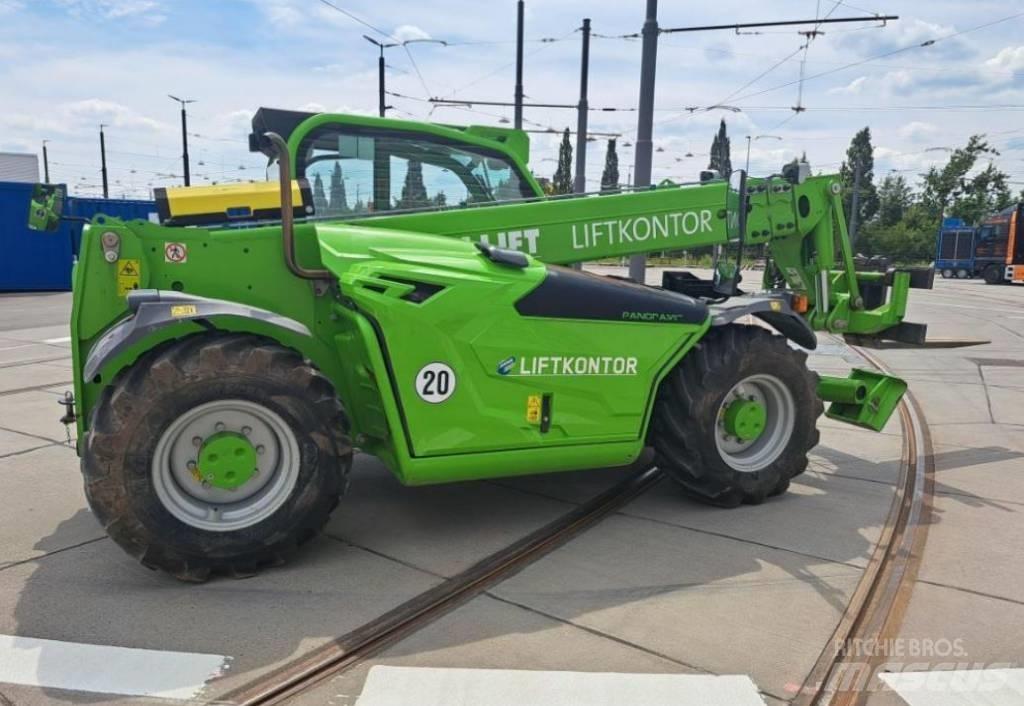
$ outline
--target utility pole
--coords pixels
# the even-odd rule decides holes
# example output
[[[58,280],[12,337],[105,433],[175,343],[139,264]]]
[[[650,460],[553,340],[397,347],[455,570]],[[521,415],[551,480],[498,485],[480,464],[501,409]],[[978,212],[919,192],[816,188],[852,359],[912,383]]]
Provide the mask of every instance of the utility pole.
[[[104,130],[105,124],[100,124],[99,132],[100,140],[101,162],[102,190],[104,199],[109,198],[108,181],[108,175],[106,162],[105,139]]]
[[[516,80],[514,92],[514,129],[522,129],[523,119],[523,102],[524,98],[523,81],[523,56],[524,34],[524,0],[517,0],[517,28],[516,51]]]
[[[380,117],[385,117],[387,106],[385,100],[385,67],[384,48],[397,45],[393,44],[385,44],[367,35],[363,35],[364,39],[373,44],[379,48],[378,69],[378,113]]]
[[[183,153],[182,157],[183,161],[183,167],[184,187],[190,186],[190,173],[187,134],[187,119],[186,108],[187,104],[197,102],[192,99],[182,99],[169,94],[167,96],[181,105],[181,123],[182,131]]]
[[[44,183],[49,184],[50,182],[48,163],[47,142],[49,141],[44,139],[42,142],[42,151],[44,170]]]
[[[636,186],[649,186],[651,181],[653,146],[652,140],[657,46],[659,32],[657,20],[657,0],[646,0],[646,17],[642,32],[642,52],[638,124],[633,179]],[[645,279],[646,257],[641,254],[631,256],[629,263],[629,277],[642,285]]]
[[[858,221],[861,179],[862,168],[860,164],[855,165],[853,191],[851,201],[851,212],[849,216],[848,232],[850,243],[851,251],[853,251],[856,241],[856,237],[859,224]]]
[[[588,97],[589,51],[591,27],[591,22],[590,18],[584,18],[582,26],[582,46],[580,88],[580,95],[577,112],[576,156],[574,188],[574,192],[578,194],[586,193],[586,156],[588,133]]]

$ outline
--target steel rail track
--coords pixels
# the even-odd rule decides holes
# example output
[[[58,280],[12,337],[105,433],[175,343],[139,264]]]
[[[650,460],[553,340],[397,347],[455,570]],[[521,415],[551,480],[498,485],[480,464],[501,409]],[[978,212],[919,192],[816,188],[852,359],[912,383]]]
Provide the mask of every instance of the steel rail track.
[[[900,477],[883,531],[845,612],[794,700],[792,706],[861,706],[867,699],[878,668],[889,659],[885,648],[898,634],[915,582],[932,518],[934,483],[934,463],[931,437],[923,411],[909,389],[898,409],[904,439]],[[890,372],[880,360],[857,346],[849,346],[881,372]]]
[[[660,481],[664,475],[655,467],[633,475],[560,518],[358,628],[244,686],[220,696],[215,702],[252,706],[266,706],[284,703],[407,637],[574,538]],[[883,531],[848,607],[793,702],[794,706],[859,706],[868,693],[843,688],[849,668],[861,669],[863,660],[845,646],[892,639],[899,629],[917,573],[931,515],[931,498],[934,483],[930,434],[919,406],[909,390],[898,410],[904,438],[900,476]],[[849,346],[877,369],[888,372],[882,362],[859,347]],[[870,658],[872,674],[885,658]]]
[[[660,481],[664,475],[658,468],[651,468],[636,473],[559,518],[377,618],[251,683],[217,698],[216,703],[230,703],[245,706],[263,706],[282,703],[410,635],[564,544]]]

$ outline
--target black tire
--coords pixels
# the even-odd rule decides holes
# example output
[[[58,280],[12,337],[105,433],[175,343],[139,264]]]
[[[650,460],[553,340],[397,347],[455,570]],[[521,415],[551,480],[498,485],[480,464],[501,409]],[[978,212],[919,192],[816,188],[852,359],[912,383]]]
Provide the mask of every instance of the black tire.
[[[1001,284],[1003,281],[1003,271],[998,265],[988,265],[983,271],[982,276],[986,284],[993,285]]]
[[[656,463],[694,497],[721,507],[735,507],[743,503],[758,504],[787,490],[791,479],[805,470],[808,463],[807,453],[820,442],[815,420],[823,413],[823,405],[817,394],[818,375],[806,367],[806,353],[790,348],[784,338],[757,326],[728,325],[711,330],[682,360],[663,382],[658,393],[649,439],[656,452]],[[788,440],[779,444],[779,455],[765,467],[754,471],[738,471],[725,460],[716,443],[720,411],[723,401],[737,383],[757,375],[769,375],[778,380],[792,396],[794,420]]]
[[[946,279],[950,279],[954,277],[954,273],[952,269],[946,268],[941,271],[942,278]]]
[[[192,336],[152,350],[131,366],[106,388],[92,414],[82,457],[86,496],[93,511],[112,539],[147,567],[162,570],[184,581],[205,581],[213,572],[244,576],[283,562],[287,555],[320,532],[345,489],[352,456],[348,420],[330,382],[302,356],[267,339],[242,334],[214,333]],[[294,436],[299,464],[294,486],[274,513],[248,527],[229,531],[213,531],[192,526],[172,514],[157,495],[151,463],[158,440],[175,419],[204,403],[235,398],[266,407],[284,421]]]

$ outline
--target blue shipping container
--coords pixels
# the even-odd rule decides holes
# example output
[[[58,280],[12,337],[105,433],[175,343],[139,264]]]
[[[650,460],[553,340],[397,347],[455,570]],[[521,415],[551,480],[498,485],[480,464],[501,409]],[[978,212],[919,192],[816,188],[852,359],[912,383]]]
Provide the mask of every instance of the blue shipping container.
[[[70,289],[73,256],[70,224],[62,222],[60,229],[54,233],[32,231],[27,228],[27,218],[33,184],[13,182],[0,182],[0,291],[38,291]]]
[[[28,183],[0,182],[0,263],[0,291],[50,291],[70,289],[72,263],[79,253],[83,227],[83,222],[63,220],[57,233],[46,233],[29,230],[26,225],[30,198],[34,186]],[[64,216],[88,219],[99,213],[125,220],[146,219],[157,212],[153,201],[70,197],[65,200]]]

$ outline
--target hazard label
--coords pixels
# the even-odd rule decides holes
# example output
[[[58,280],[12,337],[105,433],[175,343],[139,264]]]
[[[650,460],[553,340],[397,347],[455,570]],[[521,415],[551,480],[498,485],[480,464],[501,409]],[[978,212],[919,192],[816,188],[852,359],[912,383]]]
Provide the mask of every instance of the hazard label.
[[[118,297],[124,297],[129,291],[140,288],[140,277],[141,273],[139,260],[135,259],[119,259],[117,262],[117,287]]]
[[[165,261],[167,263],[179,264],[187,262],[188,250],[186,243],[174,242],[165,243],[164,249]]]
[[[528,423],[535,424],[539,423],[541,418],[542,400],[541,395],[529,395],[527,399],[526,416],[526,420]]]

